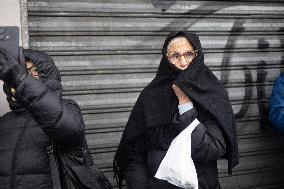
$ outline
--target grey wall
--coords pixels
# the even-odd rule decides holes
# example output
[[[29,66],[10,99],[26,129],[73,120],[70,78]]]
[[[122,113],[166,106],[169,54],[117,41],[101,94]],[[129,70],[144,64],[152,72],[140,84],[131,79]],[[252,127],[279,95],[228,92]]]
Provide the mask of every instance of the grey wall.
[[[112,160],[130,111],[142,88],[154,78],[161,55],[161,47],[165,38],[170,31],[181,30],[195,31],[200,37],[205,53],[205,62],[219,79],[223,82],[229,95],[237,120],[237,126],[240,154],[240,163],[235,169],[233,176],[229,177],[227,173],[227,163],[223,160],[219,161],[219,176],[223,188],[282,188],[284,184],[284,138],[271,129],[267,121],[267,109],[273,82],[283,68],[283,51],[284,5],[283,1],[219,1],[119,0],[77,0],[28,0],[30,43],[31,48],[40,49],[46,51],[53,57],[63,76],[64,96],[75,100],[79,103],[85,120],[88,143],[94,158],[104,173],[112,180]]]

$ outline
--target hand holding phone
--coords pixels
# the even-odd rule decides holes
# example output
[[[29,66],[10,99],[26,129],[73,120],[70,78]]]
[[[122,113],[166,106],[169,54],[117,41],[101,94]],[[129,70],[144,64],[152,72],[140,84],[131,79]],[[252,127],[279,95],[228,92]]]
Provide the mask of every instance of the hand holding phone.
[[[26,76],[26,72],[24,66],[19,64],[19,31],[18,27],[0,27],[0,80],[2,80],[8,85],[12,87],[17,87],[21,80]]]
[[[23,80],[26,75],[26,70],[22,66],[18,64],[18,62],[9,52],[2,48],[0,48],[0,80],[3,80],[7,85],[11,87],[16,88],[21,81]]]
[[[16,26],[2,26],[4,27],[0,27],[0,48],[2,48],[6,50],[7,52],[11,54],[13,58],[17,60],[18,59],[19,43],[19,28]]]

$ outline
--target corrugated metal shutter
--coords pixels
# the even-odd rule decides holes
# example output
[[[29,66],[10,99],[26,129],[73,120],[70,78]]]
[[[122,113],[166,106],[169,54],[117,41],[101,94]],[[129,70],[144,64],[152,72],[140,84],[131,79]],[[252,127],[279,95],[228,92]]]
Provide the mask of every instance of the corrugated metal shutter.
[[[46,51],[53,57],[63,76],[64,94],[65,98],[72,98],[78,102],[82,110],[86,125],[87,140],[94,158],[104,173],[112,180],[112,159],[131,109],[138,95],[143,88],[154,76],[161,57],[160,53],[163,42],[170,31],[181,30],[190,30],[199,34],[205,51],[205,61],[217,77],[223,81],[227,90],[237,118],[237,126],[240,154],[240,163],[236,168],[232,177],[227,174],[227,164],[223,160],[219,162],[220,181],[223,188],[282,188],[284,184],[284,137],[270,130],[267,121],[267,108],[273,82],[276,77],[284,67],[283,63],[284,25],[284,1],[279,1],[220,1],[129,0],[28,0],[28,14],[30,42],[30,47]]]

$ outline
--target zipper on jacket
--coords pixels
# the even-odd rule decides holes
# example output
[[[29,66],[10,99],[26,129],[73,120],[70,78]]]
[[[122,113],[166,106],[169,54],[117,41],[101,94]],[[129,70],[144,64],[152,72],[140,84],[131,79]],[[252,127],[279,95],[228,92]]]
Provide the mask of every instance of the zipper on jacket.
[[[15,184],[15,171],[17,158],[18,154],[18,150],[20,142],[26,129],[27,123],[29,120],[29,118],[26,122],[25,120],[24,127],[20,133],[17,141],[16,144],[13,154],[12,160],[11,171],[11,182],[10,189],[13,189]]]

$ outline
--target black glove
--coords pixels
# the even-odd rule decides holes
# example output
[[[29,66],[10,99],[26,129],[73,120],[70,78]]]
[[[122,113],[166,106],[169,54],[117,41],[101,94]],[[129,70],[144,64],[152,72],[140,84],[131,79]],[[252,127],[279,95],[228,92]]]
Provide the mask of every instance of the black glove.
[[[10,53],[8,53],[5,49],[1,48],[0,49],[0,80],[3,80],[5,84],[6,84],[11,87],[16,88],[20,83],[26,76],[27,74],[25,68],[21,65],[25,65],[22,62],[18,63],[18,60],[16,60],[12,57]]]

